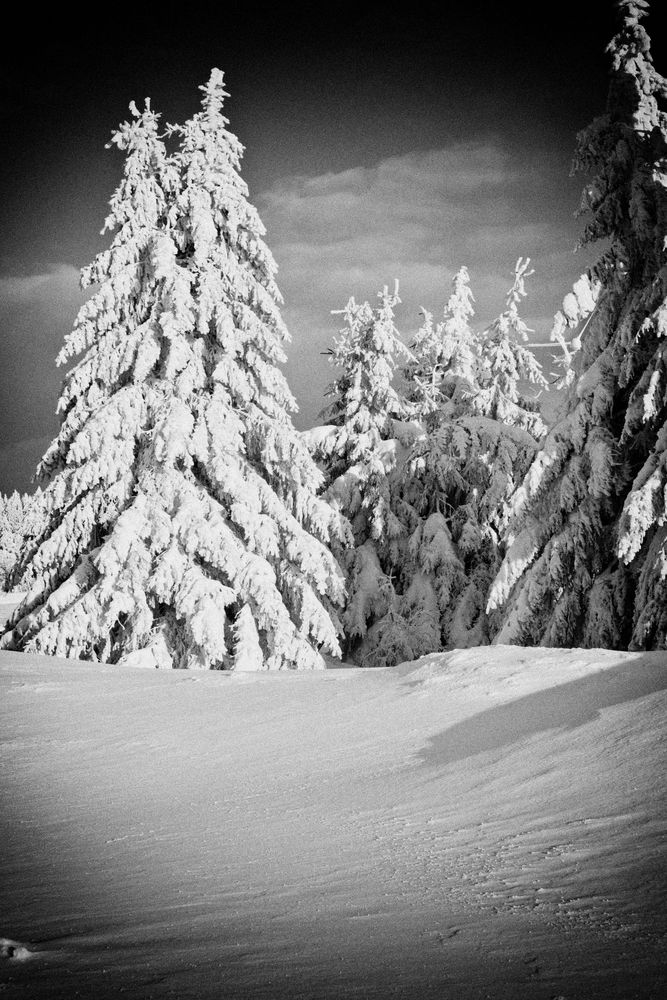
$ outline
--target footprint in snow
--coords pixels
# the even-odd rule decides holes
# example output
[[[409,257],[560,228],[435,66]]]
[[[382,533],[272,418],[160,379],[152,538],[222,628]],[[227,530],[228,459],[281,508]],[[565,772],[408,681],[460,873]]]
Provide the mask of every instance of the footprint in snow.
[[[30,957],[32,953],[25,945],[7,938],[0,938],[0,958],[15,961],[22,961]]]

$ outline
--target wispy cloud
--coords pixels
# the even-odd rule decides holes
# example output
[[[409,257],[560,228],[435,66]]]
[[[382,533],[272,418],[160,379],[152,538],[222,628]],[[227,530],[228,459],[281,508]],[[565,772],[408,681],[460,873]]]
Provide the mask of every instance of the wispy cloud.
[[[0,277],[0,304],[28,305],[47,300],[67,305],[69,301],[79,303],[82,297],[79,285],[79,270],[67,264],[57,264],[35,273]]]

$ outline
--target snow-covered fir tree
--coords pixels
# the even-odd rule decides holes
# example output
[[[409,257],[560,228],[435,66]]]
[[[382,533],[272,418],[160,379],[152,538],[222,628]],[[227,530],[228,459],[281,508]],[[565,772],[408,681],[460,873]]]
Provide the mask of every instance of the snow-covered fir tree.
[[[415,443],[401,471],[400,484],[394,486],[396,509],[409,531],[408,555],[402,566],[406,607],[414,614],[418,609],[437,611],[439,643],[434,649],[472,646],[487,643],[497,625],[484,612],[489,588],[503,558],[509,498],[521,481],[537,450],[537,442],[525,429],[486,417],[464,415],[446,419]]]
[[[601,288],[600,282],[593,278],[591,273],[583,273],[564,298],[562,308],[556,312],[550,336],[551,341],[558,345],[562,354],[555,358],[555,365],[561,369],[562,373],[556,380],[555,385],[558,390],[570,386],[575,377],[573,359],[581,347],[581,337],[585,331],[594,309]],[[567,332],[572,330],[576,332],[570,341],[566,339]]]
[[[113,135],[113,142],[127,154],[123,180],[113,197],[105,229],[116,231],[111,244],[83,274],[83,284],[99,286],[82,309],[59,357],[60,364],[83,355],[66,377],[60,402],[61,431],[42,461],[46,519],[28,564],[36,580],[3,640],[5,647],[104,661],[167,667],[311,668],[323,665],[320,648],[337,652],[337,628],[331,605],[343,600],[343,576],[327,546],[342,520],[315,492],[322,478],[292,423],[293,399],[280,368],[288,335],[281,318],[274,262],[263,238],[265,232],[238,171],[242,148],[223,115],[223,73],[214,69],[203,91],[202,110],[183,126],[169,127],[168,134],[180,141],[177,153],[169,155],[149,102]]]
[[[16,491],[5,497],[0,493],[0,589],[6,589],[13,586],[13,570],[24,542],[24,498]]]
[[[520,260],[506,310],[481,339],[472,329],[473,299],[465,267],[454,277],[454,289],[445,310],[445,322],[423,328],[414,347],[418,362],[405,372],[414,382],[407,394],[420,402],[425,433],[416,441],[394,484],[395,506],[411,538],[401,567],[404,617],[429,620],[433,649],[470,646],[488,642],[494,623],[488,621],[485,610],[488,589],[502,558],[508,500],[535,455],[538,416],[521,394],[518,379],[541,375],[531,351],[517,342],[527,333],[516,306],[525,293],[523,283],[527,264]]]
[[[619,0],[620,29],[609,46],[612,65],[607,111],[579,135],[575,166],[592,176],[583,192],[583,208],[591,215],[581,242],[605,240],[603,252],[583,284],[569,300],[570,325],[587,320],[580,332],[581,347],[574,359],[575,373],[564,418],[549,433],[514,502],[515,537],[491,592],[490,607],[505,605],[505,622],[497,639],[506,642],[663,649],[667,644],[667,132],[667,81],[654,69],[648,36],[641,22],[649,9],[645,0]]]
[[[376,307],[350,299],[342,313],[346,322],[329,355],[339,373],[326,392],[332,399],[321,415],[330,422],[304,435],[312,451],[323,468],[327,487],[325,496],[351,524],[351,538],[343,545],[334,546],[334,551],[346,570],[348,595],[342,619],[346,641],[345,655],[369,666],[376,662],[369,654],[373,653],[380,620],[387,624],[396,610],[397,596],[394,587],[395,568],[400,562],[405,529],[392,510],[391,479],[402,449],[397,436],[411,431],[402,428],[409,408],[392,383],[399,364],[411,361],[411,354],[400,339],[394,323],[394,310],[399,300],[397,287],[391,294],[386,286],[379,296],[380,304]]]
[[[368,302],[357,303],[353,296],[339,314],[344,316],[345,324],[329,353],[330,360],[339,373],[327,390],[330,400],[321,417],[337,430],[330,437],[330,452],[345,468],[370,454],[380,442],[392,436],[394,419],[403,419],[406,413],[405,402],[393,385],[393,379],[400,360],[409,360],[411,356],[399,336],[394,323],[394,309],[400,301],[397,282],[394,291],[390,293],[387,286],[378,295],[381,304],[373,308]]]
[[[418,331],[412,349],[415,358],[406,366],[404,374],[407,385],[407,397],[413,405],[415,415],[428,427],[434,414],[436,424],[446,415],[455,416],[470,409],[471,401],[480,391],[479,377],[481,352],[479,339],[471,327],[471,321],[474,314],[474,302],[468,271],[464,265],[453,278],[453,290],[444,311],[443,321],[433,324],[433,314],[423,309],[424,322]]]
[[[38,487],[33,494],[20,494],[16,491],[6,497],[0,496],[0,589],[11,591],[23,591],[31,584],[32,578],[23,568],[25,554],[30,551],[43,524],[42,497],[41,491]]]
[[[532,351],[524,346],[531,332],[519,314],[519,305],[526,295],[525,282],[534,272],[530,268],[530,258],[519,258],[515,267],[514,282],[508,293],[505,309],[483,334],[481,348],[482,357],[481,388],[474,398],[474,412],[526,430],[535,438],[542,438],[546,432],[546,427],[541,417],[537,397],[529,398],[521,384],[530,383],[542,389],[547,388],[548,384]]]

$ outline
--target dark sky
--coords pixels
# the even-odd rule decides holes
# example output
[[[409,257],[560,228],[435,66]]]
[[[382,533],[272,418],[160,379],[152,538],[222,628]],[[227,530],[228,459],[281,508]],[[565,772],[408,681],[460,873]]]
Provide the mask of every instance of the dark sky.
[[[197,4],[117,5],[86,10],[53,6],[43,12],[23,4],[5,46],[0,107],[3,119],[2,196],[0,200],[0,318],[3,342],[0,400],[0,491],[27,487],[33,466],[57,428],[55,411],[61,375],[52,361],[78,309],[77,271],[109,242],[99,235],[109,199],[121,176],[122,155],[104,148],[112,129],[127,116],[128,102],[149,96],[166,121],[183,121],[198,109],[199,90],[214,65],[223,69],[230,94],[226,109],[232,129],[246,147],[243,175],[268,230],[267,240],[278,262],[285,317],[293,336],[287,374],[301,407],[299,426],[312,424],[321,405],[321,389],[332,376],[321,353],[338,327],[330,310],[343,307],[350,294],[371,300],[382,285],[399,278],[402,301],[397,320],[407,339],[418,324],[421,305],[439,314],[448,296],[452,274],[462,263],[469,265],[481,324],[500,311],[516,257],[529,254],[537,272],[525,312],[542,342],[549,334],[549,318],[586,262],[571,253],[581,224],[573,219],[583,181],[568,177],[576,132],[604,110],[607,74],[605,47],[614,32],[613,2],[490,3],[466,2],[335,5],[321,11],[318,5]],[[664,35],[655,4],[648,24],[657,68],[667,71]]]

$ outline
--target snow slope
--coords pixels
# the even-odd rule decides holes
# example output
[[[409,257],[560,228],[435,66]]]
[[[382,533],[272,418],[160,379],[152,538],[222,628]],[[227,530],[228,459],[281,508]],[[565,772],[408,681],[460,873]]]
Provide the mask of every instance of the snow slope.
[[[390,670],[338,668],[319,673],[237,674],[137,670],[7,653],[0,655],[1,717],[0,996],[11,998],[171,998],[175,1000],[369,998],[530,1000],[661,997],[667,982],[665,891],[666,655],[495,647],[436,654]]]

